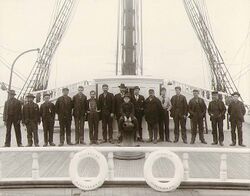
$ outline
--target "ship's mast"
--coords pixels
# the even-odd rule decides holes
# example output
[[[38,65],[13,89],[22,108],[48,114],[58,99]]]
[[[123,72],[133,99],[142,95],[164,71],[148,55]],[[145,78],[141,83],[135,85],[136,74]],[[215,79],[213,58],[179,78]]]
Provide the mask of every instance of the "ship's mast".
[[[141,13],[141,0],[121,0],[119,9],[121,13],[119,19],[120,23],[118,22],[118,36],[117,58],[116,69],[116,75],[142,75],[142,36]],[[118,52],[121,51],[121,54]]]

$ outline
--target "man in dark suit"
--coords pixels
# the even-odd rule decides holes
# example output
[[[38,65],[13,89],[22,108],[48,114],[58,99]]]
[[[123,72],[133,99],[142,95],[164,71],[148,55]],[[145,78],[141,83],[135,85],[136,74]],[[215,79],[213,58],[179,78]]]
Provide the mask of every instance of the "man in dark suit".
[[[16,93],[15,92],[14,90],[10,90],[8,93],[9,98],[8,99],[5,103],[4,107],[3,118],[4,123],[6,126],[6,130],[5,147],[10,147],[11,141],[11,128],[13,123],[16,137],[17,146],[20,147],[22,146],[21,135],[20,122],[22,118],[22,110],[21,112],[22,105],[20,101],[15,98]]]
[[[194,144],[195,142],[195,140],[197,132],[197,128],[198,128],[199,136],[201,143],[207,144],[207,143],[204,138],[204,135],[203,130],[204,132],[203,124],[203,120],[206,114],[206,105],[203,99],[199,97],[199,91],[195,89],[193,92],[194,97],[189,101],[189,107],[188,105],[192,127],[192,133],[191,142],[189,143]]]
[[[157,143],[158,131],[159,117],[161,110],[161,103],[159,99],[155,97],[155,93],[153,89],[149,89],[149,96],[145,101],[145,108],[144,112],[145,114],[145,118],[147,122],[149,134],[149,138],[148,142],[152,142],[155,144]]]
[[[169,111],[171,110],[172,106],[170,99],[167,95],[166,92],[167,92],[165,87],[164,87],[162,88],[161,89],[161,94],[159,98],[159,99],[161,103],[162,108],[161,109],[159,123],[159,131],[160,141],[164,141],[171,142],[170,138],[169,127]]]
[[[44,147],[48,146],[48,142],[50,145],[51,146],[55,146],[55,144],[53,142],[53,137],[55,118],[55,106],[50,100],[50,94],[45,93],[43,97],[44,97],[44,102],[40,107],[40,115],[42,119],[44,135]]]
[[[102,136],[103,134],[103,139],[102,143],[106,143],[107,141],[107,127],[108,129],[108,141],[111,143],[113,143],[113,126],[114,108],[114,96],[112,93],[108,92],[108,86],[107,84],[103,84],[102,87],[103,93],[99,95],[99,108],[101,113],[102,125],[102,129],[103,131]]]
[[[90,91],[90,99],[87,100],[88,110],[87,109],[88,116],[89,134],[90,144],[98,144],[98,134],[99,116],[99,112],[100,112],[99,108],[99,104],[97,99],[96,98],[96,94],[94,90]]]
[[[171,99],[172,106],[171,113],[171,117],[173,117],[174,123],[174,131],[175,139],[174,141],[175,143],[179,141],[179,126],[181,126],[181,133],[182,139],[185,144],[187,144],[186,125],[186,120],[188,113],[188,106],[187,101],[185,96],[181,94],[181,87],[177,86],[175,89],[176,95],[174,95]]]
[[[72,99],[68,96],[69,90],[68,88],[63,88],[62,91],[63,95],[57,99],[55,106],[56,110],[57,115],[58,113],[58,117],[60,128],[60,142],[59,146],[63,146],[64,145],[65,137],[65,129],[66,131],[66,141],[68,145],[72,145],[71,140],[71,130],[72,112]]]
[[[31,147],[33,143],[32,138],[32,136],[34,140],[34,144],[37,148],[39,146],[38,129],[38,124],[40,124],[40,119],[39,106],[35,103],[33,102],[35,97],[33,94],[29,94],[26,96],[28,102],[23,106],[22,121],[26,126],[27,130],[28,147]]]
[[[219,143],[222,147],[223,145],[224,138],[223,127],[223,121],[225,118],[225,116],[226,108],[224,104],[219,98],[218,92],[217,91],[213,91],[215,92],[212,92],[212,100],[209,104],[208,109],[208,113],[210,116],[210,120],[212,124],[212,127],[213,141],[212,145],[217,145],[219,140]],[[219,135],[219,139],[218,137]]]
[[[240,94],[237,92],[232,93],[233,99],[229,105],[228,109],[228,113],[230,116],[229,121],[230,119],[231,125],[231,132],[232,144],[229,145],[231,146],[235,146],[236,144],[236,134],[235,132],[237,127],[238,141],[239,146],[245,147],[245,145],[243,143],[242,129],[242,125],[244,121],[244,116],[246,112],[246,110],[243,103],[240,101],[239,100]]]
[[[84,139],[84,129],[85,119],[87,111],[87,97],[83,94],[84,88],[83,86],[79,86],[78,88],[78,92],[77,94],[73,96],[73,102],[72,100],[73,106],[73,113],[75,124],[75,144],[85,144]]]
[[[124,85],[123,83],[119,86],[120,90],[120,93],[116,94],[114,100],[114,105],[115,113],[117,122],[117,126],[119,124],[119,120],[122,115],[121,112],[121,106],[124,101],[123,99],[126,92],[127,87],[126,89],[125,83]],[[119,130],[119,126],[118,128],[118,142],[120,143],[122,139],[121,135],[121,131]]]
[[[138,130],[136,134],[136,139],[139,141],[143,141],[142,132],[142,120],[144,113],[144,108],[145,100],[144,96],[143,96],[139,94],[140,90],[139,86],[136,86],[134,89],[134,94],[131,98],[131,102],[133,103],[134,107],[135,114],[134,114],[138,122]]]

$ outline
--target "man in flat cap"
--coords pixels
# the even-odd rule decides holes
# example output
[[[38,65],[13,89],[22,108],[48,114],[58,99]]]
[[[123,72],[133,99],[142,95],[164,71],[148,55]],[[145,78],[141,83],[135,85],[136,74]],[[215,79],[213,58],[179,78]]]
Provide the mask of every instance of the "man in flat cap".
[[[208,109],[208,113],[210,116],[210,120],[212,124],[212,127],[213,141],[212,145],[216,145],[218,144],[218,140],[221,146],[223,146],[224,137],[223,128],[223,121],[225,118],[226,107],[225,106],[223,102],[219,98],[218,92],[217,91],[213,91],[215,92],[212,92],[212,100],[209,104]],[[219,135],[219,139],[218,137]]]
[[[34,140],[34,144],[37,148],[39,146],[38,129],[38,124],[40,124],[40,115],[39,108],[38,104],[34,103],[34,98],[36,97],[32,94],[29,94],[25,97],[27,98],[27,102],[23,107],[22,120],[23,124],[25,124],[27,129],[27,133],[28,145],[26,146],[30,147],[33,145],[33,141]],[[32,141],[32,138],[33,136],[33,140]]]
[[[230,119],[231,125],[231,134],[232,144],[231,142],[230,146],[235,146],[236,144],[236,129],[237,127],[238,141],[239,146],[245,147],[245,145],[243,143],[242,129],[242,125],[244,121],[244,116],[246,112],[246,110],[243,103],[240,101],[239,100],[240,94],[237,92],[232,93],[233,99],[229,105],[228,109],[228,113],[230,116],[229,121]]]
[[[160,141],[164,141],[165,140],[167,142],[171,142],[170,138],[169,127],[169,113],[172,107],[172,104],[169,97],[167,96],[167,92],[165,87],[162,87],[160,91],[160,94],[159,99],[161,103],[162,109],[160,113],[159,126],[159,131]]]
[[[171,99],[172,106],[171,113],[171,117],[173,117],[174,123],[174,131],[175,139],[174,141],[175,143],[179,141],[179,126],[181,126],[181,133],[182,139],[185,144],[187,143],[186,126],[186,120],[188,113],[188,106],[187,101],[185,96],[181,94],[181,87],[177,86],[176,88],[175,86],[175,91],[176,95],[174,95]]]
[[[107,84],[103,84],[102,87],[103,93],[99,95],[99,105],[101,114],[102,124],[102,131],[103,139],[102,143],[106,143],[107,141],[111,143],[113,143],[113,126],[114,108],[114,96],[112,93],[108,92],[109,89]]]
[[[83,86],[79,86],[78,88],[78,92],[77,94],[73,96],[73,102],[72,100],[73,108],[73,113],[75,124],[75,144],[85,144],[84,139],[84,127],[87,110],[87,97],[83,94],[84,88]]]
[[[142,120],[144,113],[144,109],[145,99],[143,95],[140,95],[140,90],[139,86],[135,86],[134,90],[134,94],[131,98],[131,101],[134,105],[135,116],[138,122],[138,130],[136,134],[136,139],[139,141],[143,141],[142,132]]]
[[[72,145],[71,140],[71,130],[72,112],[72,99],[68,96],[69,92],[69,89],[67,88],[63,88],[62,91],[63,95],[57,99],[55,106],[56,110],[57,115],[58,113],[58,117],[60,128],[60,142],[59,146],[63,146],[64,145],[65,137],[65,131],[66,133],[66,141],[68,145]]]
[[[160,101],[155,95],[154,89],[149,89],[149,96],[145,101],[145,108],[144,112],[145,114],[145,118],[147,122],[149,134],[149,138],[148,142],[153,142],[155,145],[157,142],[158,137],[158,133],[159,127],[158,129],[159,121],[159,117],[161,110],[161,103]]]
[[[120,93],[116,94],[114,98],[114,107],[117,123],[118,124],[119,124],[119,120],[122,114],[121,113],[121,106],[124,101],[123,99],[127,89],[125,85],[126,84],[121,83],[119,87],[120,91]],[[121,132],[118,126],[118,143],[121,142],[122,138],[121,136]]]
[[[204,132],[203,124],[203,120],[206,114],[206,105],[203,99],[199,97],[199,91],[195,89],[194,91],[193,89],[193,96],[194,96],[189,102],[188,108],[189,108],[190,117],[192,125],[192,135],[190,144],[194,144],[197,132],[197,127],[198,129],[200,142],[206,145],[207,143],[204,138],[204,135],[203,130]]]
[[[50,100],[50,94],[46,93],[43,95],[44,101],[45,102],[41,104],[40,109],[40,113],[43,125],[44,137],[44,147],[48,146],[48,144],[51,146],[55,146],[55,144],[53,142],[53,137],[55,118],[55,106]]]
[[[16,137],[17,146],[19,147],[22,146],[21,135],[20,122],[22,118],[22,114],[21,110],[22,106],[21,102],[17,99],[15,97],[16,94],[14,90],[10,90],[8,93],[9,98],[8,99],[5,103],[4,107],[3,118],[4,123],[6,126],[6,130],[5,147],[10,147],[11,143],[11,128],[13,123]]]

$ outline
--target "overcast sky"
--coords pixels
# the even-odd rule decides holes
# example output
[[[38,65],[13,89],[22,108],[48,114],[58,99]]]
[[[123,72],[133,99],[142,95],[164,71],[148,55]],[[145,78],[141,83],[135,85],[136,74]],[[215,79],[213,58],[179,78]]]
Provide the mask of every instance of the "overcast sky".
[[[150,75],[157,77],[173,79],[201,87],[209,88],[209,71],[207,62],[198,40],[185,12],[182,0],[143,0],[143,27],[144,67],[145,75]],[[82,80],[114,75],[115,71],[116,40],[117,30],[117,0],[79,0],[69,26],[52,62],[50,85],[52,87],[75,82]],[[42,47],[51,24],[52,15],[56,0],[0,0],[0,81],[8,82],[9,70],[4,66],[2,61],[9,64],[22,51],[33,48]],[[250,103],[249,79],[250,55],[250,0],[207,0],[206,2],[215,40],[220,51],[233,77],[237,75],[244,67],[247,72],[236,83],[245,100]],[[15,70],[26,78],[36,58],[36,53],[31,53],[22,57],[16,65]],[[21,87],[23,82],[15,77],[14,85]]]

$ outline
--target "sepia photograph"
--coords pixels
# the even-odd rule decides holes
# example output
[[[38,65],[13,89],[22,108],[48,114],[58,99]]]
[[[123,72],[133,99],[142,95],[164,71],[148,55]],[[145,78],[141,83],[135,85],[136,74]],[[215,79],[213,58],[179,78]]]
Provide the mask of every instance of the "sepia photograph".
[[[250,0],[0,0],[0,196],[169,196],[250,196]]]

